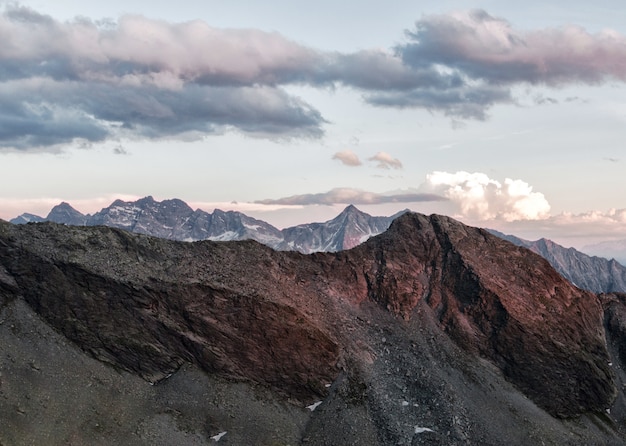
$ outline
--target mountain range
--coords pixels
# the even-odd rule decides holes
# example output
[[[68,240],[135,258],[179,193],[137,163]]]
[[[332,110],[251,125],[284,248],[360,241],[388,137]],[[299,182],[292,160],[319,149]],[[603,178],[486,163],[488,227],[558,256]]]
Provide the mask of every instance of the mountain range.
[[[607,258],[613,258],[623,265],[626,265],[626,239],[621,240],[606,241],[585,246],[582,248],[584,252],[594,255]]]
[[[0,444],[181,445],[366,445],[623,445],[626,441],[626,294],[592,294],[573,285],[556,272],[544,258],[487,232],[442,216],[403,213],[385,231],[348,250],[309,254],[275,250],[254,241],[184,243],[103,226],[74,226],[51,223],[17,225],[0,221]]]
[[[49,221],[68,225],[85,226],[103,225],[168,239],[184,241],[212,240],[217,241],[244,240],[251,239],[277,250],[291,250],[306,254],[317,252],[334,252],[352,248],[362,243],[370,237],[384,232],[395,218],[407,211],[387,217],[370,216],[351,205],[347,207],[335,218],[327,222],[303,224],[280,230],[265,222],[234,211],[226,212],[216,209],[212,214],[199,209],[194,210],[182,200],[174,199],[159,202],[149,196],[129,203],[118,199],[107,207],[92,215],[84,215],[65,202],[55,206],[45,218],[30,214],[24,214],[10,221],[16,224]],[[579,287],[594,292],[626,292],[626,268],[616,261],[587,255],[572,248],[566,248],[546,239],[530,241],[495,231],[490,232],[519,246],[528,248],[542,256],[563,276]]]
[[[314,252],[333,252],[351,248],[386,230],[394,218],[406,211],[387,217],[373,217],[350,205],[334,219],[323,223],[313,223],[300,225],[280,230],[265,222],[235,211],[223,211],[216,209],[212,214],[200,209],[194,210],[182,200],[174,199],[159,202],[149,196],[138,200],[129,202],[116,199],[111,205],[92,215],[84,215],[65,202],[53,207],[46,218],[24,213],[10,222],[16,224],[49,221],[62,224],[80,226],[91,226],[102,225],[173,240],[186,241],[212,240],[214,241],[255,240],[277,250],[292,250],[307,254]]]
[[[608,260],[601,257],[587,255],[573,248],[566,248],[550,240],[544,238],[534,241],[529,241],[510,235],[503,234],[497,231],[489,230],[494,234],[519,246],[525,247],[542,256],[562,275],[578,287],[598,293],[603,292],[626,292],[626,268],[614,259]]]

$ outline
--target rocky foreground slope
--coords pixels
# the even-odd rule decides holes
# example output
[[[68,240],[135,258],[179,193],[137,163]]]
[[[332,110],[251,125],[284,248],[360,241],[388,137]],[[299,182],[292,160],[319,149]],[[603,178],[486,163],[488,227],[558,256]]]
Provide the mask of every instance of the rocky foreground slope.
[[[0,223],[0,444],[219,444],[404,445],[624,444],[626,437],[625,375],[626,297],[617,294],[597,296],[569,284],[541,257],[479,229],[468,227],[446,217],[404,214],[384,233],[349,251],[304,255],[294,252],[276,252],[254,241],[180,243],[103,227],[71,227],[47,223],[19,226]]]

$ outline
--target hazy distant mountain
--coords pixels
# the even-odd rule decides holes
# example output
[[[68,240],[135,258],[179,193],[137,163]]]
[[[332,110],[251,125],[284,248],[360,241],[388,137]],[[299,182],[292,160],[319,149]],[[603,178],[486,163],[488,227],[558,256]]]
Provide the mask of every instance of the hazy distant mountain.
[[[305,254],[322,251],[334,252],[355,247],[372,236],[384,232],[395,218],[406,211],[401,212],[390,217],[373,217],[351,205],[335,218],[327,222],[305,224],[280,230],[266,222],[252,218],[240,212],[215,210],[212,214],[199,209],[195,211],[183,201],[178,199],[165,200],[160,202],[149,196],[138,200],[129,202],[118,200],[93,215],[83,215],[65,202],[54,207],[46,219],[32,214],[24,214],[12,220],[11,223],[20,224],[31,222],[51,221],[64,224],[82,226],[93,226],[102,225],[173,240],[188,241],[210,240],[217,241],[245,240],[252,239],[278,250],[294,250]]]
[[[608,241],[585,246],[582,250],[587,253],[603,257],[610,259],[613,258],[624,265],[626,265],[626,239],[622,240]]]
[[[387,230],[393,220],[406,210],[390,217],[373,217],[359,210],[352,204],[343,210],[335,219],[322,223],[310,223],[288,228],[282,230],[285,241],[284,245],[278,247],[283,250],[294,250],[302,253],[323,252],[334,252],[352,248],[362,243],[371,237]]]
[[[279,230],[268,223],[249,217],[239,212],[215,210],[212,214],[199,209],[195,211],[183,201],[178,199],[165,200],[161,202],[156,201],[150,196],[133,202],[116,201],[96,214],[88,220],[88,225],[102,225],[119,228],[135,232],[174,240],[187,241],[209,240],[222,241],[252,239],[271,246],[281,243],[283,239]]]
[[[562,275],[576,285],[581,288],[595,292],[626,292],[626,268],[616,261],[587,255],[573,248],[567,248],[544,238],[534,241],[529,241],[510,235],[506,235],[494,230],[489,231],[519,246],[523,246],[542,256]]]
[[[52,208],[45,220],[63,224],[78,226],[85,226],[90,216],[84,215],[75,209],[70,204],[63,202]]]
[[[15,218],[10,220],[10,223],[17,224],[37,223],[46,221],[46,218],[33,214],[27,213],[25,213]]]

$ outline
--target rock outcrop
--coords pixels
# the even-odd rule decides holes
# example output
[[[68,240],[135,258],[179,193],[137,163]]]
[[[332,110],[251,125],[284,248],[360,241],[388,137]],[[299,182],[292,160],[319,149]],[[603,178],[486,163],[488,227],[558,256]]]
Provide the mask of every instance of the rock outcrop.
[[[607,407],[615,394],[602,325],[602,308],[597,298],[591,293],[580,290],[562,278],[545,259],[493,236],[484,230],[465,226],[447,217],[433,216],[429,218],[411,213],[366,247],[378,245],[373,255],[381,259],[369,276],[372,297],[404,318],[409,318],[418,299],[424,298],[436,314],[444,330],[465,348],[490,358],[519,387],[539,404],[555,415],[570,416],[589,410],[600,410]]]
[[[48,223],[18,226],[0,222],[0,305],[8,310],[24,300],[40,317],[94,358],[162,386],[193,366],[214,377],[265,389],[300,408],[318,401],[298,440],[303,444],[575,444],[621,444],[625,441],[623,396],[612,348],[607,349],[605,326],[611,327],[610,338],[622,336],[624,312],[563,279],[542,257],[476,228],[468,227],[447,217],[407,214],[395,220],[388,231],[347,252],[306,254],[274,251],[254,241],[179,243],[102,227],[69,227]],[[289,432],[302,421],[302,409],[292,409]],[[236,421],[223,420],[211,429],[237,430]],[[239,432],[251,444],[265,444],[250,431]],[[190,429],[207,443],[212,440],[194,424]],[[0,402],[0,413],[11,411]],[[0,426],[0,442],[7,435]]]

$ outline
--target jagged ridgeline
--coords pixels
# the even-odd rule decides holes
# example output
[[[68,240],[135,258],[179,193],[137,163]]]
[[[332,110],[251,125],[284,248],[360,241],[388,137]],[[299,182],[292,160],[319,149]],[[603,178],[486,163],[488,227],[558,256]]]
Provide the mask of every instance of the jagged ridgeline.
[[[597,295],[577,288],[556,272],[544,258],[484,231],[444,217],[406,213],[395,220],[387,231],[348,251],[309,254],[271,249],[255,241],[187,243],[155,238],[108,227],[76,227],[47,223],[28,225],[0,224],[0,341],[4,351],[0,359],[0,444],[254,444],[375,445],[450,444],[624,444],[624,372],[625,296]]]
[[[168,239],[187,241],[210,240],[220,241],[235,240],[255,240],[277,250],[292,250],[307,254],[315,252],[333,252],[353,248],[373,236],[384,232],[395,218],[407,211],[403,211],[391,216],[372,216],[351,205],[347,207],[336,217],[326,222],[302,224],[280,230],[268,223],[234,211],[225,212],[217,209],[211,213],[198,209],[194,210],[182,200],[176,199],[156,201],[150,196],[134,201],[117,200],[107,207],[92,215],[84,215],[67,203],[62,203],[54,207],[45,218],[30,214],[24,214],[10,221],[17,224],[48,221],[70,225],[84,226],[103,225]],[[616,261],[586,255],[572,248],[565,248],[549,240],[543,239],[532,242],[494,231],[490,232],[513,243],[530,249],[547,259],[556,270],[578,287],[595,292],[626,292],[626,268]]]
[[[186,241],[212,240],[217,241],[244,240],[255,240],[277,250],[294,250],[302,253],[331,252],[352,248],[371,237],[384,231],[388,228],[392,220],[405,211],[389,217],[373,217],[350,205],[334,219],[323,223],[304,224],[280,230],[268,223],[235,211],[222,211],[217,209],[210,213],[200,209],[193,210],[187,203],[178,199],[164,200],[159,202],[149,196],[138,200],[129,202],[116,199],[111,205],[92,215],[84,215],[65,202],[55,206],[45,218],[30,214],[23,214],[10,221],[16,224],[49,221],[68,225],[87,226],[103,225],[168,239]]]

